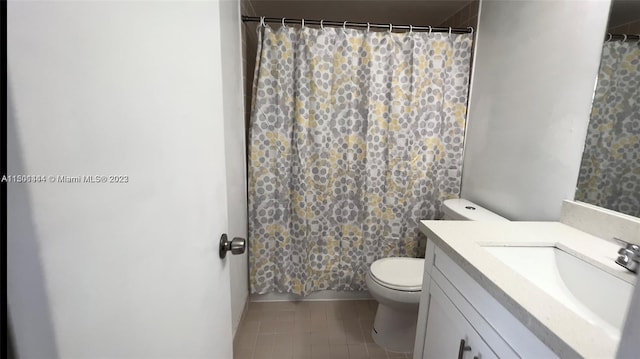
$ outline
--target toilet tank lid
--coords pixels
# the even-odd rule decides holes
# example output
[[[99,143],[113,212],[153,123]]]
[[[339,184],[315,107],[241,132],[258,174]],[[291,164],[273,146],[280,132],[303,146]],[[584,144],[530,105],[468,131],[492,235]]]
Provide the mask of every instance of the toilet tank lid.
[[[422,285],[424,266],[424,259],[403,257],[391,257],[379,259],[373,262],[370,268],[370,273],[379,281],[391,288],[407,290],[420,290]]]
[[[443,209],[445,213],[449,212],[450,215],[454,215],[463,219],[474,221],[507,221],[509,220],[472,202],[465,199],[448,199],[443,202]]]

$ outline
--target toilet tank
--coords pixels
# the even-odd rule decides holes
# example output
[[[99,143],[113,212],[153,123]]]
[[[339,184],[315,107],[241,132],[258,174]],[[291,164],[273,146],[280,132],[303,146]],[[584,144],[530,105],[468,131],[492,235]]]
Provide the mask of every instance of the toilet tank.
[[[460,220],[483,221],[507,221],[509,220],[499,215],[469,201],[464,199],[450,199],[443,202],[444,220]]]

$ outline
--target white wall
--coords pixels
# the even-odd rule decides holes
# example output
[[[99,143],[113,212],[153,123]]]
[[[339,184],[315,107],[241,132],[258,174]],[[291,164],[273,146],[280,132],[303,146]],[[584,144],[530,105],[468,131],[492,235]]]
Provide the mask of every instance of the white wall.
[[[559,220],[562,200],[573,199],[584,143],[610,4],[609,0],[586,1],[566,0],[544,1],[517,1],[483,0],[481,5],[470,99],[462,184],[462,196],[513,220]]]
[[[8,185],[9,217],[9,236],[8,296],[18,353],[22,358],[169,358],[231,358],[231,335],[228,266],[217,257],[218,238],[227,228],[221,57],[219,4],[215,2],[72,1],[40,2],[8,2],[8,56],[10,104],[17,137],[10,154],[9,172],[48,175],[129,175],[128,184],[58,184]],[[21,257],[35,263],[16,263]]]
[[[224,0],[220,2],[221,18],[221,42],[223,50],[222,62],[223,72],[223,87],[226,159],[227,167],[227,191],[229,220],[228,221],[228,233],[230,238],[237,237],[247,238],[248,225],[247,216],[247,195],[245,139],[244,92],[242,70],[242,48],[240,2],[236,0]],[[235,336],[248,296],[248,248],[244,255],[229,256],[231,283],[231,297],[233,332]]]
[[[14,351],[17,347],[22,358],[59,358],[55,340],[55,334],[53,326],[42,265],[40,247],[32,218],[33,214],[30,197],[27,186],[10,184],[7,193],[7,202],[10,206],[7,215],[7,295],[9,303],[9,316],[10,328],[16,335],[11,335],[14,342]],[[13,100],[10,90],[7,94],[7,166],[10,173],[25,173],[19,140],[16,127],[16,113],[13,107]]]

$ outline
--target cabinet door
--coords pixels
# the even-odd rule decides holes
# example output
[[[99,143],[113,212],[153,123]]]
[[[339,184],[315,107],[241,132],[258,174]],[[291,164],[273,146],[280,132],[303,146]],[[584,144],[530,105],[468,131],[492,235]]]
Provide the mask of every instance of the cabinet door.
[[[461,341],[464,340],[464,345],[467,349],[462,351],[462,358],[467,359],[489,359],[497,357],[491,349],[487,345],[437,284],[433,281],[431,281],[429,290],[430,298],[424,349],[422,359],[445,359],[458,358],[461,350]]]

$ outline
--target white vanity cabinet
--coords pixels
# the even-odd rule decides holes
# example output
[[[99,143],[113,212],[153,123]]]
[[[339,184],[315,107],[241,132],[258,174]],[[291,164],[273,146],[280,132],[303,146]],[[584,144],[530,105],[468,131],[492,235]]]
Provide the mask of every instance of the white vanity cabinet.
[[[431,241],[428,242],[425,261],[425,269],[413,359],[434,359],[453,358],[476,359],[505,358],[559,358],[554,353],[474,280],[456,263]]]
[[[429,316],[426,329],[425,344],[422,358],[461,358],[488,359],[497,357],[471,325],[460,312],[437,284],[433,284],[430,291]]]

